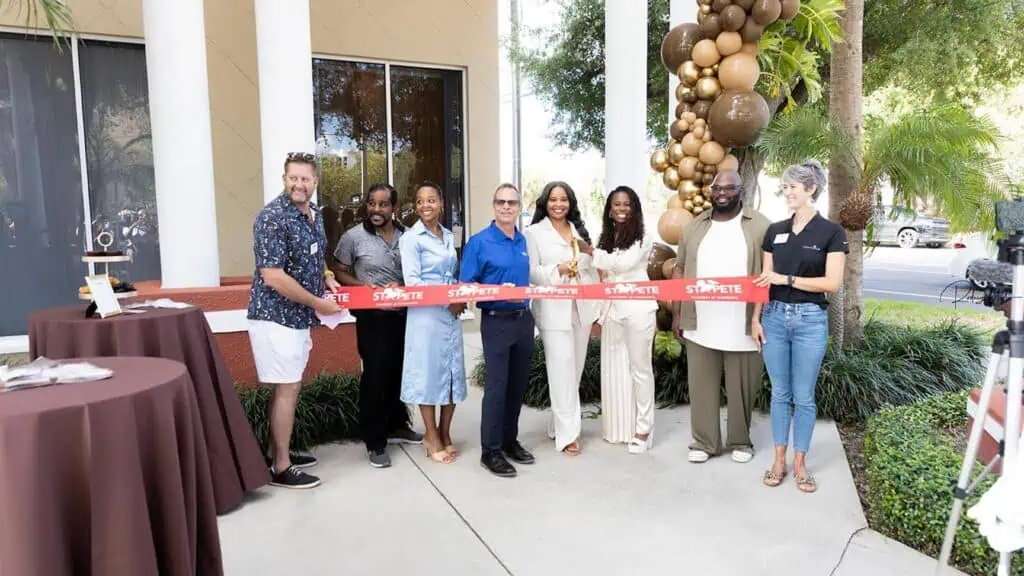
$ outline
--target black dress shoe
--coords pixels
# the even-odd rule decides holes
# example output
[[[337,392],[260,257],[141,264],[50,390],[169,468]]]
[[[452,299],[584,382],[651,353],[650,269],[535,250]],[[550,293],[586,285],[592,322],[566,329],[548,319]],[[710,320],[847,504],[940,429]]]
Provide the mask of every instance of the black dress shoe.
[[[503,451],[506,456],[515,462],[522,464],[533,464],[535,460],[534,456],[517,442],[506,446]]]
[[[481,465],[495,475],[501,477],[515,477],[517,474],[516,470],[505,458],[501,453],[497,452],[485,454],[481,457]]]

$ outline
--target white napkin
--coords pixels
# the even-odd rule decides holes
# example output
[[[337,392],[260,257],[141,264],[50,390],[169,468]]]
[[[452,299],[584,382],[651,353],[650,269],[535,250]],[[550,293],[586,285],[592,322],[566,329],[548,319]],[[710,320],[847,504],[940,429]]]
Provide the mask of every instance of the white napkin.
[[[346,308],[341,310],[342,311],[329,315],[323,315],[316,311],[316,315],[325,326],[332,330],[338,325],[348,320],[351,316]]]
[[[7,390],[53,384],[92,381],[106,379],[113,376],[113,371],[83,362],[58,362],[44,357],[40,357],[31,363],[15,367],[5,365],[0,367],[0,383],[4,384],[3,388]]]
[[[125,307],[130,309],[141,308],[159,308],[182,309],[192,307],[192,304],[174,301],[168,298],[162,298],[155,300],[148,300],[144,302],[131,304]]]

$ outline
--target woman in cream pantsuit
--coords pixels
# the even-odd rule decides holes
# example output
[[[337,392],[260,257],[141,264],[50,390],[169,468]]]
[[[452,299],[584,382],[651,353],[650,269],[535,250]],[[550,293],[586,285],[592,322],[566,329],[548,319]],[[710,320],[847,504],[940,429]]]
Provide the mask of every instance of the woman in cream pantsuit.
[[[544,345],[548,386],[550,395],[555,448],[571,456],[579,455],[582,417],[579,396],[579,388],[592,325],[596,317],[596,302],[584,300],[533,300],[530,305]],[[579,253],[577,245],[589,245],[589,236],[583,224],[575,195],[569,185],[563,182],[552,182],[546,186],[537,202],[532,225],[525,229],[530,262],[530,282],[534,285],[586,284],[596,282],[596,275],[590,265],[590,257]]]
[[[629,453],[643,453],[648,451],[653,440],[654,398],[654,378],[652,366],[652,347],[656,326],[657,303],[653,300],[604,301],[599,319],[602,325],[601,340],[601,409],[604,440],[614,443],[628,443]],[[653,245],[645,236],[640,200],[631,188],[621,185],[609,194],[604,208],[602,233],[596,249],[583,248],[590,253],[603,282],[627,282],[648,281],[647,264]]]

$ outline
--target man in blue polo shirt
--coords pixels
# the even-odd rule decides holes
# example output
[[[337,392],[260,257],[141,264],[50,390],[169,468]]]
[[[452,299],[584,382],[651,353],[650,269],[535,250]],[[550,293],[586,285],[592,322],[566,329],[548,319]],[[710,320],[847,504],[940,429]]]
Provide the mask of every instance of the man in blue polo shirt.
[[[518,422],[526,390],[534,345],[534,322],[527,300],[482,302],[477,305],[482,314],[481,329],[486,376],[482,406],[481,433],[482,454],[481,465],[499,477],[515,477],[517,471],[508,459],[521,464],[532,464],[535,457],[518,442]],[[515,227],[521,211],[521,193],[512,184],[501,184],[495,192],[493,199],[494,219],[490,226],[470,238],[464,250],[460,275],[461,283],[529,286],[529,260],[525,236]]]

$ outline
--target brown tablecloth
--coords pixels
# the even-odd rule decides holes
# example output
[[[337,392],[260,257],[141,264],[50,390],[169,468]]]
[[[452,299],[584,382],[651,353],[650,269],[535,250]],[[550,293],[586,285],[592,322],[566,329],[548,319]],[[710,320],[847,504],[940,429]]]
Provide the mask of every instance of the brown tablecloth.
[[[52,359],[119,356],[156,357],[179,361],[186,365],[193,383],[203,425],[218,514],[226,513],[241,504],[245,494],[268,483],[270,474],[236,391],[228,369],[201,309],[193,307],[185,309],[151,309],[142,314],[128,314],[107,318],[85,318],[85,304],[37,311],[29,316],[30,355],[33,359],[42,356]]]
[[[0,392],[0,576],[126,576],[223,575],[217,519],[200,416],[189,375],[182,363],[152,358],[100,358],[84,360],[115,371],[113,379]]]

